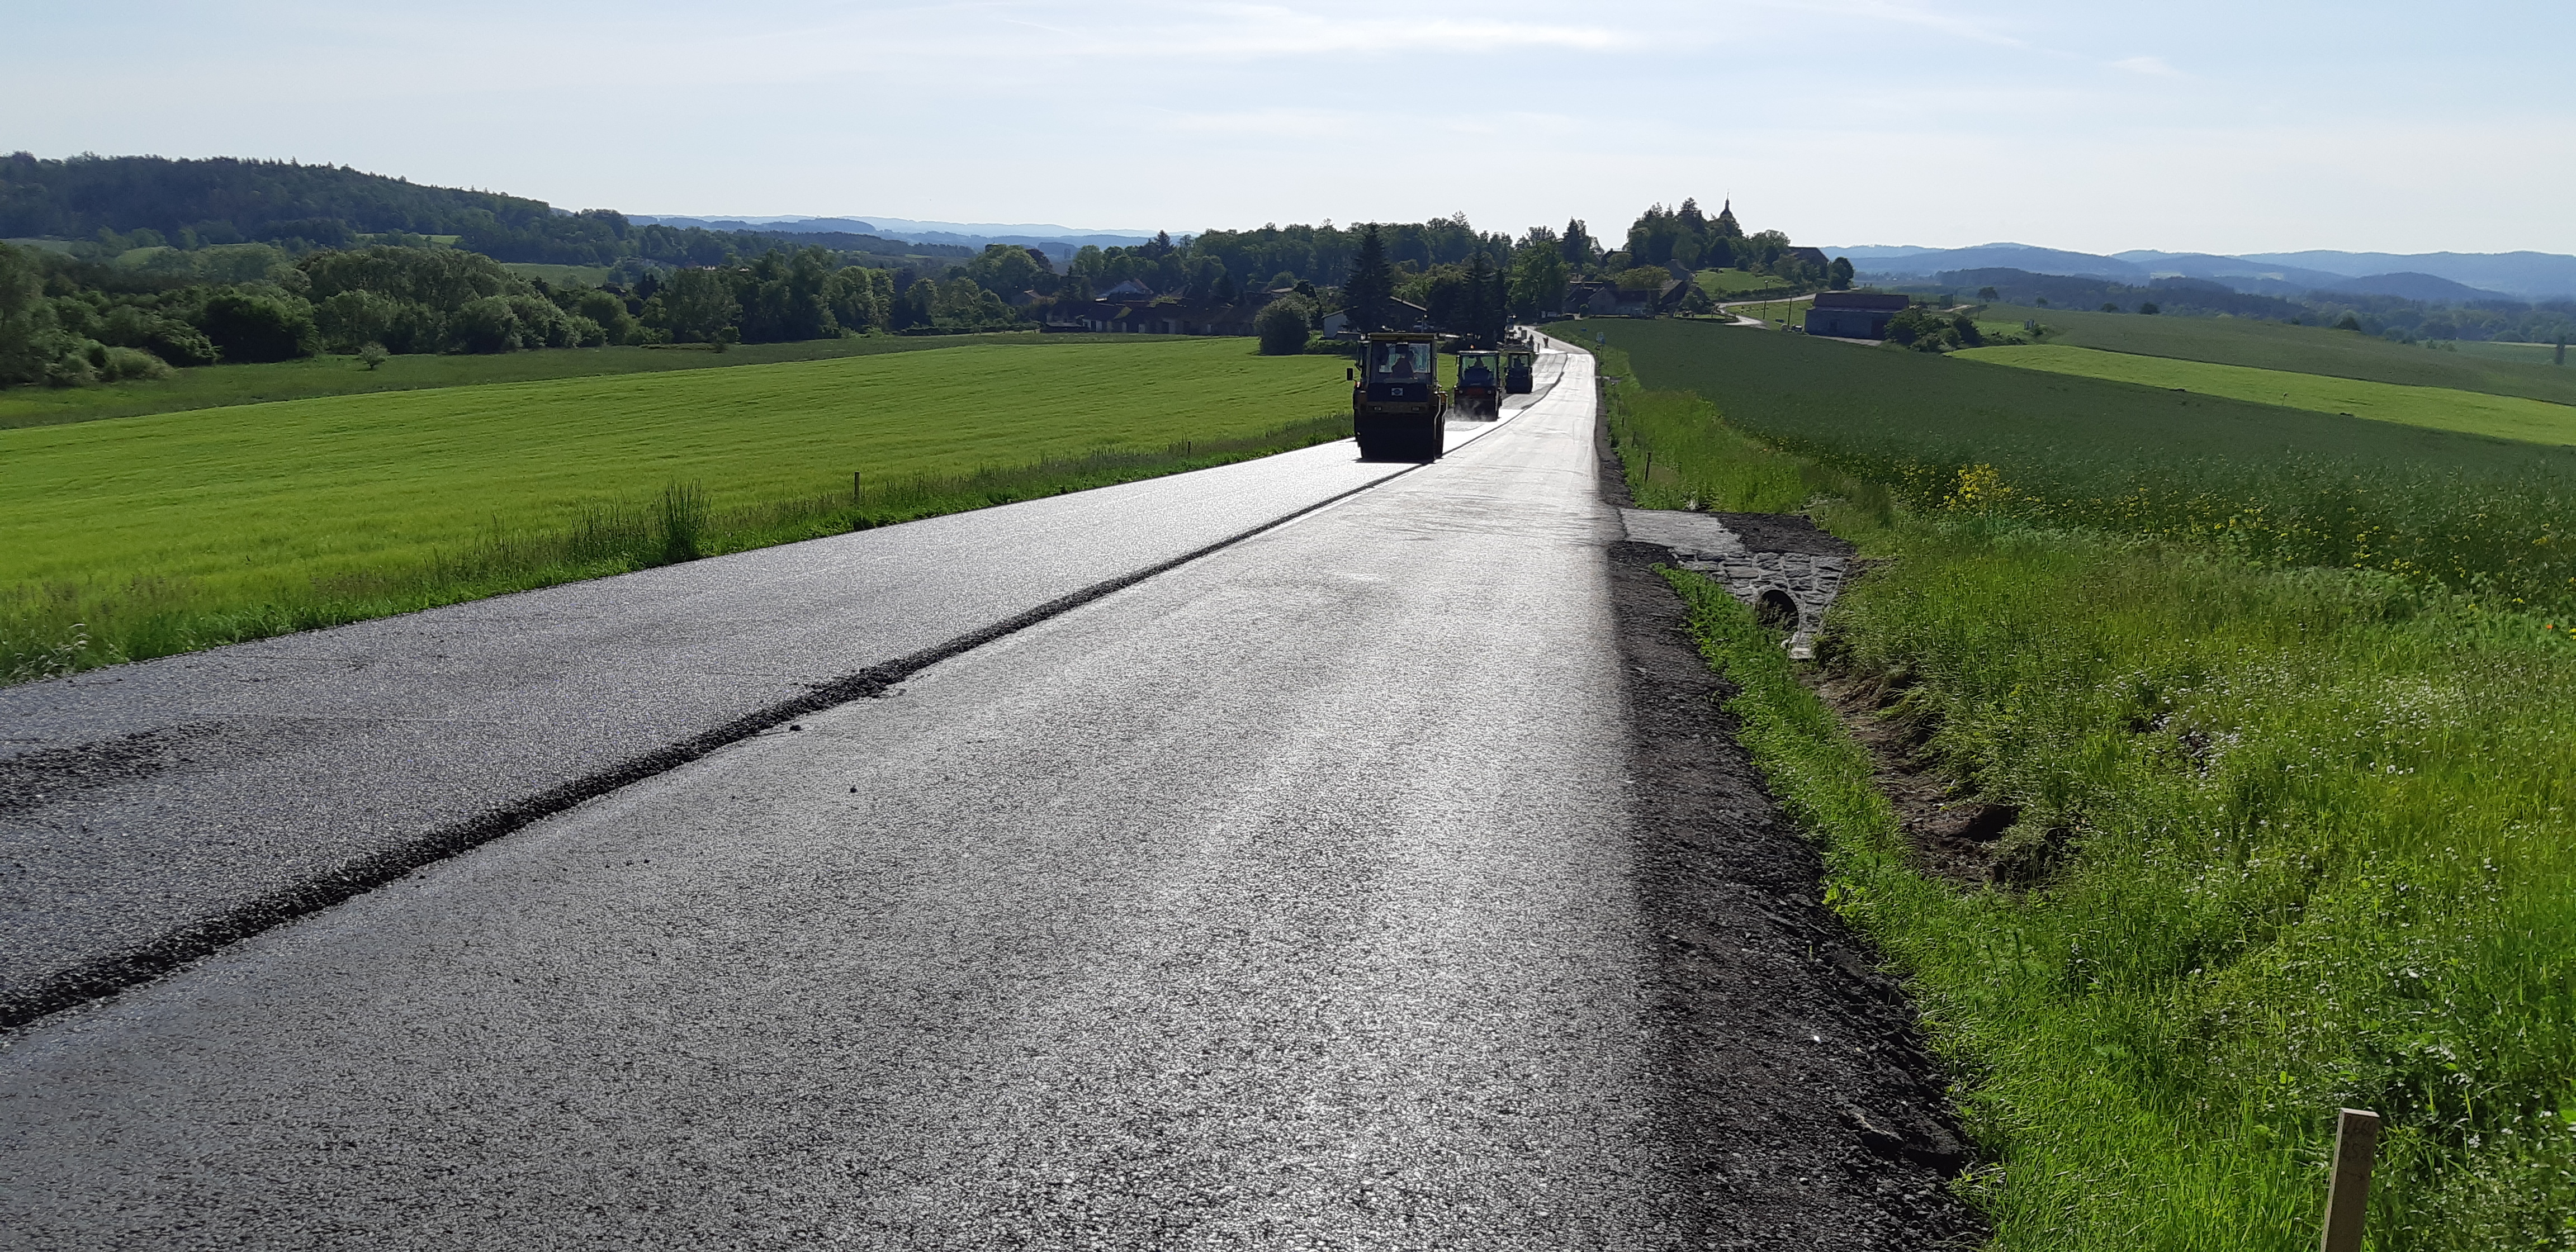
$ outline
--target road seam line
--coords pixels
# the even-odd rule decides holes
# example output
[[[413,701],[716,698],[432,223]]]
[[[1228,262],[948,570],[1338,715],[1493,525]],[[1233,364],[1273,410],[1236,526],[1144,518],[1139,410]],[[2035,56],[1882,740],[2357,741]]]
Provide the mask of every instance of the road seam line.
[[[1091,585],[924,650],[810,687],[808,692],[487,812],[439,827],[410,843],[348,861],[329,873],[282,889],[173,930],[123,952],[93,960],[0,994],[0,1031],[14,1031],[41,1019],[140,986],[236,943],[337,904],[587,802],[695,761],[777,726],[856,700],[873,697],[920,671],[1237,544],[1425,467],[1429,463],[1406,466],[1185,553]]]

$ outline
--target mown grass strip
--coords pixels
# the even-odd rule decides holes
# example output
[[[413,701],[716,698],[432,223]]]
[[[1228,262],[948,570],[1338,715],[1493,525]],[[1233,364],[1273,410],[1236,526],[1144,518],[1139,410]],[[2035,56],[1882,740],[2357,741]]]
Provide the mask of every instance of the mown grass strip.
[[[2576,405],[2576,368],[2552,368],[2549,346],[2459,343],[2455,352],[2397,343],[2349,331],[2225,317],[2145,316],[1997,304],[1982,310],[1981,319],[2019,325],[2032,319],[2049,327],[2048,342],[2126,353],[2426,387],[2437,387]]]
[[[1970,349],[1953,354],[1961,359],[2219,397],[2540,444],[2576,445],[2576,405],[2437,387],[2414,386],[2113,352],[2061,345],[2024,345]]]

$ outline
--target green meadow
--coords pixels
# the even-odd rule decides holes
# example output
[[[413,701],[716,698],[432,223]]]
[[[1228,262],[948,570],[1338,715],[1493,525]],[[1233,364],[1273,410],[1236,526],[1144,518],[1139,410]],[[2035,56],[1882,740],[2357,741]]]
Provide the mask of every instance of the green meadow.
[[[1807,512],[1875,560],[1829,615],[1818,664],[1793,663],[1749,610],[1696,576],[1675,572],[1704,652],[1740,689],[1730,705],[1773,790],[1827,852],[1826,902],[1878,943],[1953,1069],[1980,1160],[1954,1184],[1992,1220],[1998,1249],[2276,1251],[2315,1246],[2337,1107],[2369,1107],[2386,1117],[2368,1244],[2384,1252],[2576,1246],[2576,870],[2576,653],[2563,548],[2576,510],[2576,454],[2507,441],[1958,360],[1677,322],[1604,322],[1612,439],[1641,504]],[[1827,675],[1873,696],[1859,705],[1970,794],[2011,812],[1981,877],[1934,877],[1872,778],[1879,767],[1811,688]]]
[[[1338,358],[1257,356],[1246,339],[984,345],[742,367],[548,380],[276,402],[0,431],[0,661],[0,667],[35,672],[152,655],[564,579],[1240,458],[1347,434],[1347,395]],[[852,473],[868,486],[853,501]]]
[[[177,370],[170,377],[73,388],[24,387],[0,390],[0,429],[312,397],[632,373],[654,373],[927,350],[981,343],[1059,344],[1104,338],[1090,335],[1048,336],[1032,331],[959,336],[872,336],[736,346],[720,354],[703,345],[550,349],[491,355],[407,355],[390,357],[373,371],[353,356],[326,356],[276,363],[227,365]]]
[[[2404,385],[2317,374],[2229,365],[2053,344],[1990,347],[1960,351],[1956,357],[1990,363],[2418,426],[2546,444],[2576,444],[2576,405],[2439,387]]]

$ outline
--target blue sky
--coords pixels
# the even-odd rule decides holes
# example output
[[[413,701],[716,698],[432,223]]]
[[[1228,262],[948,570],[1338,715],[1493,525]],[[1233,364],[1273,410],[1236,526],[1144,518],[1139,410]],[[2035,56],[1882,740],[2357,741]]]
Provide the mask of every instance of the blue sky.
[[[2123,6],[1882,0],[1711,0],[1705,3],[1261,4],[1032,0],[955,4],[497,4],[466,0],[426,8],[290,2],[88,6],[4,0],[13,38],[0,149],[287,157],[534,196],[560,205],[670,214],[841,214],[1172,229],[1467,214],[1481,226],[1515,229],[1580,216],[1614,233],[1650,200],[1733,198],[1745,221],[1818,244],[2023,242],[2085,250],[2576,250],[2576,4],[2174,3]]]

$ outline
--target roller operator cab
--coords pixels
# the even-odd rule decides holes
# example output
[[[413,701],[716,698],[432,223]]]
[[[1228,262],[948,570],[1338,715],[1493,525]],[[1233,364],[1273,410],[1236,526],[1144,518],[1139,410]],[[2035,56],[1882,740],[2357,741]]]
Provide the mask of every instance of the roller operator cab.
[[[1449,397],[1438,387],[1436,336],[1418,333],[1380,333],[1363,336],[1360,364],[1352,370],[1354,428],[1362,459],[1435,461],[1444,449],[1444,419]]]
[[[1503,394],[1530,394],[1534,389],[1535,352],[1528,349],[1515,348],[1504,351]]]
[[[1502,352],[1471,350],[1458,354],[1458,370],[1452,406],[1460,418],[1491,420],[1498,418],[1502,376]]]

